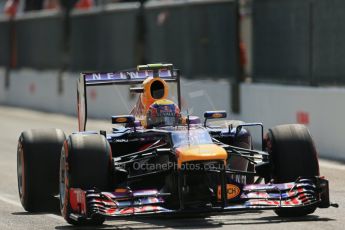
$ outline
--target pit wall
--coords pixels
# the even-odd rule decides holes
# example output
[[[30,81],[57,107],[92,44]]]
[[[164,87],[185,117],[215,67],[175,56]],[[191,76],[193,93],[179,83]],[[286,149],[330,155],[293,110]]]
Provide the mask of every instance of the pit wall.
[[[343,120],[345,116],[345,88],[303,87],[253,83],[243,83],[240,88],[241,111],[239,115],[228,113],[228,119],[239,119],[248,122],[262,122],[266,129],[276,125],[290,123],[302,123],[307,125],[315,141],[321,156],[332,159],[345,161],[345,155],[342,144],[345,140],[343,133],[345,129],[345,124]],[[64,73],[62,79],[62,91],[58,91],[58,72],[50,71],[39,71],[29,70],[11,71],[9,88],[5,89],[4,70],[0,68],[0,104],[8,105],[72,115],[76,115],[76,81],[79,75],[75,73]],[[225,80],[214,81],[210,80],[187,80],[182,78],[181,88],[184,111],[188,110],[190,114],[201,116],[205,110],[217,110],[222,109],[230,111],[231,91],[231,85],[229,81]],[[88,88],[88,117],[108,119],[112,115],[127,113],[136,100],[129,92],[129,86],[116,86],[116,88],[106,86]]]
[[[41,110],[49,112],[57,112],[72,115],[76,115],[76,89],[79,73],[63,73],[61,82],[62,86],[60,92],[58,79],[59,73],[56,71],[39,71],[26,69],[11,71],[10,78],[10,87],[5,90],[4,81],[5,83],[4,70],[0,68],[0,103]],[[209,80],[189,80],[181,78],[182,103],[184,108],[191,114],[202,116],[204,111],[209,110],[225,110],[230,111],[230,106],[229,102],[231,98],[230,90],[230,83],[226,80],[219,80],[215,81]],[[118,114],[128,113],[137,100],[135,95],[129,93],[129,85],[125,86],[121,85],[117,86],[89,87],[87,90],[88,96],[88,116],[95,118],[106,118]],[[170,86],[170,92],[176,92],[176,88]]]
[[[6,102],[6,95],[7,93],[5,89],[5,70],[1,68],[0,69],[0,104],[2,104]]]
[[[285,123],[302,123],[308,126],[310,132],[314,139],[320,154],[324,157],[337,160],[345,161],[345,153],[343,145],[345,139],[344,135],[345,125],[344,121],[345,115],[345,88],[284,86],[269,84],[243,84],[241,87],[241,99],[242,111],[240,117],[245,121],[260,121],[264,124],[266,128]]]

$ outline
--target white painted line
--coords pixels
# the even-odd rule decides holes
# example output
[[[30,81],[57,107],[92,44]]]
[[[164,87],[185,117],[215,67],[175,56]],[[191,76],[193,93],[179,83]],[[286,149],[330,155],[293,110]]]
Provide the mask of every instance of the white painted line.
[[[0,200],[4,202],[12,205],[18,207],[22,207],[22,206],[19,202],[11,200],[1,195],[0,196]]]
[[[0,195],[0,201],[2,201],[11,205],[18,207],[22,207],[22,206],[19,202],[11,200],[12,199],[9,199],[2,195]],[[56,220],[65,222],[64,218],[60,216],[52,214],[43,214],[41,215],[46,216],[52,218]]]
[[[334,161],[324,160],[319,160],[319,165],[322,167],[330,169],[340,170],[344,171],[345,169],[345,164],[342,164]]]

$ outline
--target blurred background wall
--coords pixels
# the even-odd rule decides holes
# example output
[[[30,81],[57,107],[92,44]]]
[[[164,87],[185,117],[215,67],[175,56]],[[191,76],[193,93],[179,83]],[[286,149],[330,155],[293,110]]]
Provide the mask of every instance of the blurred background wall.
[[[182,93],[185,108],[200,117],[205,110],[226,109],[231,119],[241,119],[248,122],[262,121],[266,128],[285,123],[301,123],[307,125],[315,138],[322,155],[332,158],[345,159],[342,148],[345,111],[345,47],[344,42],[345,34],[344,19],[345,1],[339,0],[160,0],[140,1],[83,0],[69,1],[65,0],[0,0],[0,103],[68,114],[75,114],[76,95],[75,86],[80,71],[113,71],[132,68],[139,64],[161,62],[174,63],[182,72]],[[123,98],[117,100],[118,106],[110,109],[105,102],[110,89],[97,89],[88,93],[96,106],[89,110],[89,116],[103,118],[110,113],[122,113],[127,106],[126,101],[132,100],[126,88],[118,89]]]

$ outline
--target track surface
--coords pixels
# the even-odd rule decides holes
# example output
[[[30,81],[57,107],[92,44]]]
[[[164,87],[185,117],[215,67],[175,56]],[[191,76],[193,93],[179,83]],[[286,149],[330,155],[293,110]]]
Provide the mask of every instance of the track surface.
[[[280,218],[275,215],[273,211],[267,211],[247,213],[234,213],[230,215],[217,216],[206,218],[195,218],[171,219],[163,218],[127,219],[108,221],[99,229],[163,229],[167,228],[176,229],[246,229],[250,228],[259,229],[322,229],[345,229],[345,165],[328,161],[320,160],[321,174],[327,177],[330,182],[330,190],[331,200],[339,204],[340,208],[319,209],[312,215],[302,218]],[[15,108],[0,106],[0,229],[95,229],[93,228],[76,228],[67,224],[58,214],[51,214],[47,213],[37,214],[31,214],[24,211],[18,198],[16,171],[16,151],[17,141],[21,131],[33,128],[61,128],[68,134],[78,129],[77,126],[76,118],[61,115],[51,114]],[[103,122],[96,121],[89,127],[96,130],[111,126]]]

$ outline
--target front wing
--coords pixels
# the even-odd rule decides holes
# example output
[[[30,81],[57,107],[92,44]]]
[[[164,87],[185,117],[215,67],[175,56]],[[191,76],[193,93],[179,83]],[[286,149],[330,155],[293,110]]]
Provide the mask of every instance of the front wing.
[[[220,214],[227,212],[245,210],[257,210],[306,207],[311,206],[325,208],[330,207],[328,187],[328,181],[319,177],[308,179],[299,179],[295,182],[278,184],[258,184],[246,185],[242,188],[241,193],[234,203],[229,199],[225,205],[213,206],[208,206],[203,208],[183,209],[169,209],[165,207],[165,197],[171,195],[166,193],[161,193],[154,189],[132,191],[129,189],[116,190],[115,192],[105,192],[94,190],[90,190],[84,191],[77,188],[73,188],[69,190],[70,204],[74,212],[69,216],[73,219],[77,220],[90,218],[94,215],[99,215],[107,217],[115,217],[151,215],[197,213],[205,213]]]

